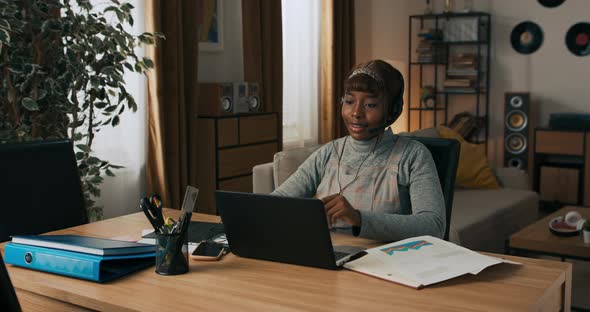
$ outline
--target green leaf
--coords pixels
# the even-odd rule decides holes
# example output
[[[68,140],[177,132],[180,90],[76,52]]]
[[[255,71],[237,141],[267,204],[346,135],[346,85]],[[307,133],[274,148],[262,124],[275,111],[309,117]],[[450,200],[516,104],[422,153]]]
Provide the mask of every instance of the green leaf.
[[[109,176],[114,177],[115,175],[111,170],[107,169],[106,168],[105,173]]]
[[[154,67],[154,64],[152,60],[148,58],[145,58],[144,56],[143,61],[146,65],[147,67],[152,68]]]
[[[92,156],[90,157],[86,160],[87,165],[88,164],[91,165],[95,165],[99,163],[100,163],[100,159],[96,157]]]
[[[93,176],[90,180],[90,182],[97,184],[99,184],[103,182],[103,178],[97,175]]]
[[[38,99],[36,100],[41,100],[47,96],[48,92],[46,89],[39,89],[38,92]]]
[[[115,72],[115,68],[112,66],[107,66],[103,68],[102,67],[101,72],[102,74],[109,75],[113,74]]]
[[[110,103],[106,102],[97,102],[93,105],[97,108],[99,109],[103,109]]]
[[[86,154],[83,152],[76,152],[76,160],[78,160],[78,161],[84,158]]]
[[[111,124],[112,124],[113,127],[117,126],[120,122],[120,120],[119,116],[114,116]]]
[[[28,97],[24,97],[22,101],[22,104],[27,110],[32,111],[39,111],[39,108],[38,103],[34,100]]]
[[[85,144],[77,144],[76,147],[84,152],[88,153],[90,152],[90,148]]]
[[[100,172],[99,167],[95,167],[91,168],[88,172],[88,175],[96,175],[100,174]]]

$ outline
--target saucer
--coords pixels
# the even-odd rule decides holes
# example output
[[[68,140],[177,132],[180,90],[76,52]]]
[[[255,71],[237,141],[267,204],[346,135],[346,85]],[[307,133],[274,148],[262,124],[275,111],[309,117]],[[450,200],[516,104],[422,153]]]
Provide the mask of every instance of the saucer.
[[[572,227],[568,225],[564,221],[563,215],[558,217],[554,218],[548,224],[550,232],[558,236],[562,236],[567,237],[576,236],[580,234],[580,230],[574,227]]]

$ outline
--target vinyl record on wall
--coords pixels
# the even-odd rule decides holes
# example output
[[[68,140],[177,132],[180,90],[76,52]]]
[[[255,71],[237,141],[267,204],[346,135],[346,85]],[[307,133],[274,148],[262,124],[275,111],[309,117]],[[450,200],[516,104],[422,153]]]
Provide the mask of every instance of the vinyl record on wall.
[[[590,23],[581,22],[574,25],[569,29],[566,35],[566,45],[571,52],[575,55],[580,56],[586,56],[590,54]]]
[[[515,26],[511,34],[510,38],[512,46],[517,52],[524,54],[530,54],[538,50],[541,45],[543,41],[543,32],[539,25],[535,23],[529,21],[525,21]]]
[[[538,0],[539,3],[544,6],[548,8],[553,8],[558,6],[565,2],[565,0]]]

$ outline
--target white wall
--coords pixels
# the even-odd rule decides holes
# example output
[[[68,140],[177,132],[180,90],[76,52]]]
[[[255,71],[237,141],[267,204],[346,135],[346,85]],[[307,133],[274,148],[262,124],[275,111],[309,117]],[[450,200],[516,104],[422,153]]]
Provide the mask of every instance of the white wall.
[[[223,11],[223,40],[224,46],[222,51],[200,51],[198,63],[198,82],[220,82],[243,81],[244,77],[243,52],[242,35],[242,5],[240,0],[226,0],[222,2],[221,8]]]
[[[421,13],[423,9],[423,5],[422,1],[410,0],[355,0],[355,18],[356,62],[359,63],[374,59],[381,59],[390,61],[401,73],[407,81],[408,59],[408,15]],[[407,113],[404,109],[403,113],[393,126],[395,132],[406,131],[407,127]],[[407,103],[407,82],[404,102]]]
[[[504,93],[510,91],[530,91],[533,102],[539,108],[539,124],[547,126],[550,112],[579,112],[590,113],[590,89],[586,78],[590,70],[590,57],[577,57],[570,53],[565,46],[565,33],[572,24],[582,21],[589,22],[590,0],[568,0],[558,8],[548,9],[538,4],[537,0],[474,0],[474,9],[489,12],[492,16],[492,47],[490,94],[490,133],[489,158],[495,166],[502,163],[503,143],[503,117]],[[408,0],[356,0],[356,45],[357,62],[375,58],[399,60],[407,64],[408,58],[408,14],[422,14],[426,1]],[[509,40],[510,32],[515,25],[528,19],[539,24],[544,30],[544,43],[538,51],[530,55],[523,55],[513,51]],[[407,126],[407,111],[398,122],[403,131]],[[443,1],[435,1],[435,12],[442,12]],[[455,8],[462,8],[463,1],[455,0]]]

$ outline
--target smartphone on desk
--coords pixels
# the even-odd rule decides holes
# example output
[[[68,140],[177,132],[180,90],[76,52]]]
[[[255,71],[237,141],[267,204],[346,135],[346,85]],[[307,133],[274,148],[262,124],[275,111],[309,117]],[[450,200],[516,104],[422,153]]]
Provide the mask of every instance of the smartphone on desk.
[[[216,243],[205,241],[199,242],[199,244],[190,256],[191,258],[195,260],[216,261],[220,259],[224,255],[225,251],[224,247]]]

